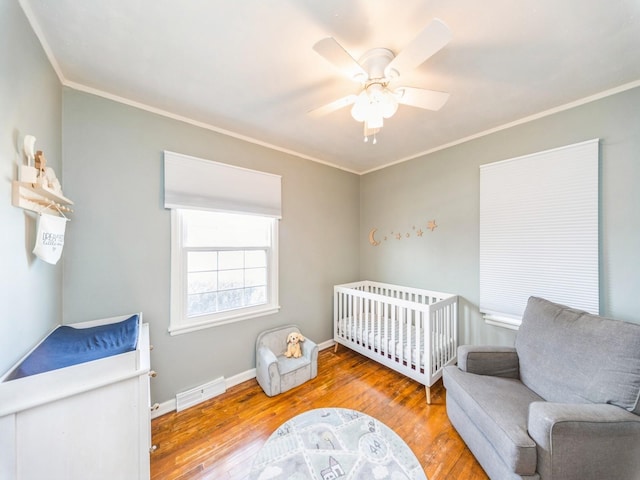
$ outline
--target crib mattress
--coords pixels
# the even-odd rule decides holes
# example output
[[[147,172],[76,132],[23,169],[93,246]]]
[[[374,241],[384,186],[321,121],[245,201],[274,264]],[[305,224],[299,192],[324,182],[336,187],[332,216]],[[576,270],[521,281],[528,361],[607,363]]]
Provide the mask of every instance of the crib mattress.
[[[368,322],[369,331],[363,332],[363,328],[358,328],[352,322],[341,319],[338,323],[338,331],[341,337],[366,345],[388,354],[394,354],[398,360],[401,356],[403,361],[415,365],[419,364],[420,368],[425,368],[425,355],[423,329],[418,327],[418,335],[420,339],[420,346],[418,350],[416,339],[416,327],[411,327],[411,346],[406,335],[406,326],[403,333],[404,338],[400,339],[400,323],[396,322],[393,336],[389,325],[388,332],[384,332],[384,322]],[[432,355],[432,359],[440,357],[443,350],[453,348],[454,339],[443,334],[436,334]],[[355,330],[355,335],[351,333]]]
[[[5,381],[12,380],[103,358],[135,350],[137,345],[139,325],[139,315],[135,314],[123,321],[86,328],[76,328],[72,326],[59,326],[49,335],[8,375]]]

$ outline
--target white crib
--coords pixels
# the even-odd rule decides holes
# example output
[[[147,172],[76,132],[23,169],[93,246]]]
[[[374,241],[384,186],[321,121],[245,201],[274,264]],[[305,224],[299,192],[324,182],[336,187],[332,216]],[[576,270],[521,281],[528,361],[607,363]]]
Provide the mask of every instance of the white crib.
[[[442,375],[442,368],[457,361],[457,295],[368,281],[363,281],[334,286],[334,333],[335,349],[341,344],[362,354],[424,385],[426,389],[427,403],[431,403],[431,387]]]

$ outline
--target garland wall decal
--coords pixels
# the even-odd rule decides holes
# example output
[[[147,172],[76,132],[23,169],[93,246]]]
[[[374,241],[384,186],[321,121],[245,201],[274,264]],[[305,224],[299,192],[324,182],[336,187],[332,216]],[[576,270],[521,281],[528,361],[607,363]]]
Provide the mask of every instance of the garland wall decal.
[[[371,245],[375,247],[381,245],[382,242],[386,242],[390,238],[400,240],[403,238],[410,238],[413,234],[417,237],[423,237],[425,232],[420,226],[416,227],[414,224],[411,231],[405,232],[404,233],[391,231],[388,235],[383,235],[382,240],[378,240],[374,237],[379,229],[376,227],[372,228],[369,233],[368,240]],[[429,220],[426,225],[426,230],[430,230],[432,233],[438,226],[435,220]]]

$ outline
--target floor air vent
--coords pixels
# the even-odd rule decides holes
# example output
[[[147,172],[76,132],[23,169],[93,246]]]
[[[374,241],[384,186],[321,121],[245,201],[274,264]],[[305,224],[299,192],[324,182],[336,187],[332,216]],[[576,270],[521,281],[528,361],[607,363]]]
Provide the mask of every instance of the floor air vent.
[[[226,386],[224,377],[221,377],[212,381],[184,392],[181,392],[176,395],[176,410],[178,412],[226,392]]]

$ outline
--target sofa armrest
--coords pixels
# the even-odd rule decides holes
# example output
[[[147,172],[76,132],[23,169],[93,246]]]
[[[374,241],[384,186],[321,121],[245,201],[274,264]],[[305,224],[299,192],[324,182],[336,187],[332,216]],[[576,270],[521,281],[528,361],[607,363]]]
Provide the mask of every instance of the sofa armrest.
[[[316,343],[311,340],[307,338],[306,338],[304,342],[302,343],[301,348],[302,355],[303,357],[311,359],[315,353],[316,356],[317,355],[318,349],[318,347]]]
[[[529,434],[538,446],[538,472],[542,478],[598,478],[637,479],[640,471],[640,417],[617,406],[606,404],[564,404],[548,402],[534,402],[529,407],[528,430]]]
[[[317,361],[319,349],[318,345],[310,339],[306,338],[302,346],[302,355],[309,360],[311,368],[310,378],[315,378],[317,375]]]
[[[264,345],[257,348],[256,353],[256,379],[268,396],[271,396],[279,394],[281,390],[279,371],[276,354]]]
[[[257,363],[259,362],[268,367],[270,364],[277,363],[277,358],[275,353],[271,350],[265,346],[260,346],[257,351]]]
[[[458,368],[466,372],[477,374],[519,379],[519,361],[515,348],[511,347],[463,345],[458,347],[457,355],[458,357]]]

